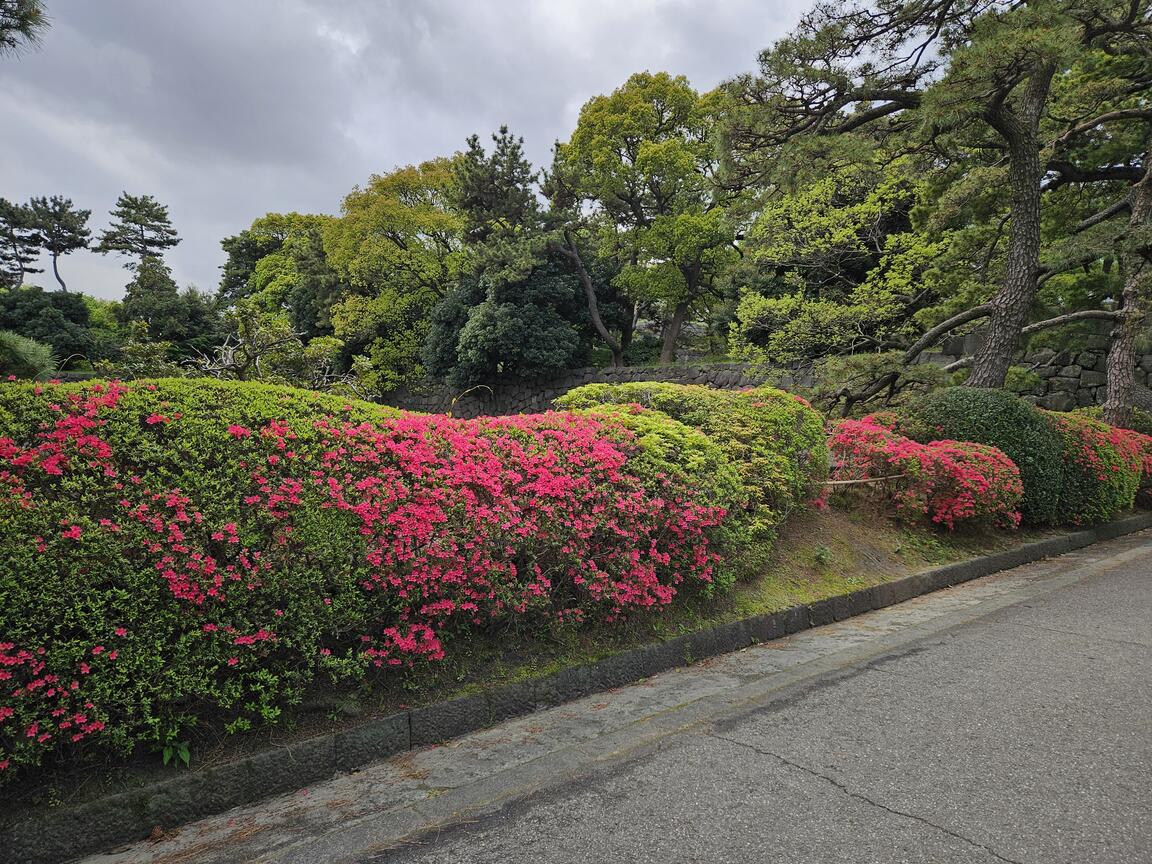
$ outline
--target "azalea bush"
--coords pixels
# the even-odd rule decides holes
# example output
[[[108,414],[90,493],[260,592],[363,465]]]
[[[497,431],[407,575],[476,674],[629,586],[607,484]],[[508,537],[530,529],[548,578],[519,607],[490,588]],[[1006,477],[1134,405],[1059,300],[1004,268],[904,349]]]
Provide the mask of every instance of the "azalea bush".
[[[1004,453],[1018,468],[1024,487],[1024,495],[1019,508],[1024,522],[1033,525],[1049,525],[1062,521],[1058,510],[1064,465],[1065,446],[1060,434],[1036,408],[1013,394],[999,390],[964,387],[951,387],[933,392],[902,411],[899,427],[901,433],[921,443],[942,440],[968,441],[995,447]]]
[[[732,535],[736,566],[749,574],[761,573],[780,527],[790,513],[812,498],[828,471],[828,451],[822,416],[803,399],[768,386],[733,392],[704,386],[651,382],[619,384],[591,384],[574,389],[554,402],[560,408],[587,408],[615,404],[633,404],[652,409],[701,431],[720,447],[739,473],[741,485],[740,503],[727,523]]]
[[[1019,506],[1024,492],[1019,470],[1003,452],[987,445],[947,440],[919,443],[900,434],[892,428],[893,418],[881,415],[842,421],[834,425],[828,442],[833,463],[832,480],[845,488],[876,485],[898,516],[914,519],[926,518],[951,530],[962,524],[989,524],[1016,528],[1020,520]]]
[[[467,421],[411,414],[282,387],[211,381],[165,381],[76,385],[7,384],[0,389],[0,780],[47,759],[77,758],[98,748],[169,747],[199,724],[222,724],[232,732],[275,721],[318,678],[337,683],[439,660],[470,635],[511,627],[538,630],[605,620],[664,607],[683,595],[706,594],[732,581],[724,560],[728,514],[743,503],[741,479],[723,449],[699,431],[651,410],[621,407]]]
[[[1109,520],[1133,507],[1142,479],[1151,476],[1148,471],[1152,464],[1152,438],[1130,430],[1119,429],[1082,414],[1040,412],[1060,437],[1063,447],[1061,486],[1056,515],[1060,522],[1071,525],[1088,525]]]

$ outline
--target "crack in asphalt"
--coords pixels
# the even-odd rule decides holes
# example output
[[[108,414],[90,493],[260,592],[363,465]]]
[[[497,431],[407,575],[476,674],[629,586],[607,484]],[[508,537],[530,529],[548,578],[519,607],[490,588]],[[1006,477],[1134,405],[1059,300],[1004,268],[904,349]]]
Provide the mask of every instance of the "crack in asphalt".
[[[734,739],[715,733],[703,733],[709,737],[735,745],[774,759],[783,764],[824,781],[848,796],[893,815],[915,821],[953,838],[961,841],[1007,864],[1024,864],[1024,862],[1004,856],[990,847],[922,816],[890,807],[863,794],[852,790],[836,779],[806,766],[792,761],[776,753],[739,740]]]
[[[1044,626],[1027,622],[1012,621],[1010,622],[990,622],[998,626],[1021,627],[1029,629],[1035,629],[1060,635],[1072,636],[1090,641],[1106,643],[1146,649],[1152,648],[1150,644],[1106,637],[1098,635]]]

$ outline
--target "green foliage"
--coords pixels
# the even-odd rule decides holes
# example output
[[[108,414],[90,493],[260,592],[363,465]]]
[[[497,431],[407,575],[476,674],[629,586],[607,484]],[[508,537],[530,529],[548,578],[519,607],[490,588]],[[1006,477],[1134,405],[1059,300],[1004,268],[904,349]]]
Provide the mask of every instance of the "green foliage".
[[[480,144],[478,135],[474,134],[467,139],[467,150],[452,163],[452,183],[450,195],[453,209],[462,217],[461,237],[466,244],[482,243],[496,236],[533,228],[539,219],[539,205],[532,187],[538,177],[523,152],[523,140],[510,133],[507,126],[501,126],[497,134],[492,134],[493,150],[489,156]]]
[[[146,327],[149,338],[158,341],[173,341],[185,333],[183,307],[177,286],[172,277],[170,268],[158,257],[146,256],[139,261],[134,277],[128,284],[120,310],[123,322],[142,322]]]
[[[0,330],[0,376],[11,376],[22,379],[46,378],[55,372],[57,365],[51,345],[38,342],[7,330]]]
[[[179,243],[180,239],[170,220],[167,206],[161,204],[150,195],[136,196],[124,192],[118,197],[115,208],[111,212],[112,226],[102,232],[95,250],[103,254],[116,253],[129,257],[124,267],[131,269],[137,267],[137,258],[142,265],[147,258],[159,258],[166,251]]]
[[[43,2],[39,0],[4,0],[0,5],[0,57],[17,55],[26,48],[38,44],[43,33],[49,25]]]
[[[453,208],[453,160],[441,158],[372,177],[367,187],[354,189],[344,200],[342,216],[324,228],[324,249],[330,264],[350,288],[330,310],[334,335],[345,343],[347,354],[363,358],[355,364],[362,384],[373,393],[386,394],[405,384],[415,383],[423,376],[422,353],[433,309],[451,290],[463,267],[459,236],[464,222]]]
[[[294,328],[306,338],[332,334],[331,308],[349,288],[329,262],[324,247],[324,236],[336,220],[329,216],[293,213],[269,213],[253,222],[249,228],[220,242],[228,254],[218,292],[221,301],[230,306],[247,299],[265,313],[287,313]]]
[[[727,391],[696,385],[640,382],[619,385],[591,384],[573,390],[556,400],[557,407],[575,409],[607,404],[639,404],[702,431],[720,447],[739,473],[742,489],[731,530],[743,538],[734,545],[743,570],[757,573],[774,543],[777,530],[791,512],[808,501],[828,473],[827,444],[821,416],[799,398],[765,386],[745,391]]]
[[[173,342],[155,341],[150,338],[146,324],[136,320],[126,325],[127,337],[114,356],[96,361],[93,366],[100,375],[119,380],[132,380],[146,378],[161,378],[182,377],[186,372],[174,359],[178,353]]]
[[[38,287],[25,286],[0,291],[0,329],[10,330],[30,339],[49,344],[59,360],[85,358],[96,359],[101,355],[91,329],[90,307],[87,300],[80,295],[60,292],[47,292]]]
[[[810,367],[794,371],[779,371],[770,376],[768,380],[778,380],[788,375],[811,375],[811,383],[807,386],[792,386],[788,388],[805,396],[827,414],[844,417],[857,416],[875,411],[877,404],[886,410],[895,409],[952,382],[952,376],[934,364],[905,364],[902,352],[886,352],[843,355],[834,354],[815,361]]]
[[[1061,484],[1057,510],[1057,521],[1070,525],[1089,525],[1111,520],[1134,506],[1141,479],[1142,459],[1127,455],[1123,449],[1124,442],[1116,436],[1112,426],[1085,416],[1071,413],[1040,412],[1063,442]]]
[[[511,280],[489,275],[462,278],[456,288],[436,308],[424,351],[427,370],[461,388],[475,384],[553,375],[583,364],[587,356],[588,337],[585,311],[577,279],[565,268],[551,261],[534,266],[524,278]]]
[[[735,247],[736,225],[723,206],[724,196],[714,180],[718,157],[713,138],[716,121],[726,105],[720,93],[698,94],[681,75],[636,73],[612,93],[592,98],[583,107],[570,142],[557,145],[550,187],[555,206],[580,211],[579,201],[594,205],[601,253],[615,256],[623,267],[615,284],[633,298],[661,304],[670,320],[662,354],[664,361],[672,360],[679,329],[690,311],[714,291],[718,277],[739,257]]]
[[[908,408],[900,429],[908,436],[924,443],[935,440],[970,441],[995,447],[1004,452],[1019,468],[1024,489],[1020,510],[1025,524],[1046,525],[1060,522],[1062,514],[1059,505],[1064,467],[1064,445],[1060,436],[1039,411],[1018,397],[1004,391],[979,388],[951,387],[931,393]]]
[[[58,257],[87,248],[91,233],[86,224],[92,211],[74,208],[71,200],[59,195],[50,198],[34,197],[29,202],[29,213],[33,224],[40,235],[42,246],[52,259],[54,275],[63,290],[67,290],[66,284],[59,274]]]
[[[1127,428],[1144,435],[1152,436],[1152,413],[1135,407],[1131,414],[1130,422]],[[1084,416],[1093,420],[1102,421],[1103,417],[1103,409],[1098,406],[1076,408],[1071,414]]]
[[[732,354],[751,359],[785,363],[828,355],[864,352],[896,343],[916,333],[911,312],[933,293],[924,286],[924,275],[943,247],[912,229],[910,213],[921,192],[911,158],[887,160],[882,152],[865,152],[853,160],[769,200],[748,233],[741,283],[743,291],[729,336]]]
[[[30,209],[27,205],[17,205],[0,197],[0,288],[21,286],[27,274],[41,272],[41,268],[35,266],[39,253],[42,238],[35,225]]]

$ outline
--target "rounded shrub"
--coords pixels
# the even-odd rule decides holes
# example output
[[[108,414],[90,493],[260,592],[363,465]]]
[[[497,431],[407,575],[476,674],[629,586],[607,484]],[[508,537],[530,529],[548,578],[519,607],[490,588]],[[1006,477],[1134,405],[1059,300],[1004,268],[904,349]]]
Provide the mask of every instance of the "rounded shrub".
[[[845,488],[863,490],[874,497],[877,491],[898,518],[927,519],[950,530],[962,525],[981,524],[1014,528],[1019,524],[1020,515],[1017,508],[1024,493],[1019,470],[1003,452],[987,445],[946,440],[922,444],[893,431],[891,417],[882,415],[839,421],[834,426],[829,440],[835,466],[832,478],[846,484]],[[869,481],[860,486],[855,481]]]
[[[739,473],[743,489],[738,511],[729,523],[729,530],[743,533],[740,568],[751,573],[762,567],[770,552],[780,526],[793,510],[812,498],[817,486],[828,477],[828,446],[821,415],[800,398],[770,387],[731,392],[705,386],[650,382],[620,384],[590,384],[575,389],[554,401],[558,408],[575,409],[610,404],[633,404],[652,409],[703,432],[720,447]]]
[[[698,431],[661,415],[624,409],[458,420],[442,415],[417,415],[283,387],[198,379],[74,385],[0,384],[0,777],[0,783],[44,760],[78,758],[96,750],[173,746],[199,726],[239,731],[276,720],[318,678],[337,683],[443,658],[460,641],[511,626],[527,630],[605,620],[666,606],[682,594],[715,590],[729,511],[742,486],[722,450]]]
[[[935,391],[909,406],[900,422],[899,431],[922,443],[939,440],[969,441],[994,447],[1003,452],[1019,469],[1025,491],[1019,508],[1023,522],[1033,525],[1048,525],[1059,521],[1059,500],[1063,475],[1064,443],[1061,435],[1039,410],[1013,394],[999,390],[963,387],[953,387]]]
[[[1141,481],[1145,459],[1144,447],[1137,434],[1116,428],[1081,414],[1049,412],[1041,412],[1063,442],[1063,471],[1056,518],[1063,524],[1088,525],[1106,521],[1133,507]]]

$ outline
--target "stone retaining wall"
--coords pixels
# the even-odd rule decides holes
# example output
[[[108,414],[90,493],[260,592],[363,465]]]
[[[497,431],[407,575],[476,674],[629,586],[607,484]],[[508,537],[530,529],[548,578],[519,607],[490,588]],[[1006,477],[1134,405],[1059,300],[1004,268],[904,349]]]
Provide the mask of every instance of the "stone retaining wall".
[[[709,385],[723,389],[740,389],[762,384],[771,372],[739,363],[681,364],[661,367],[589,368],[574,370],[559,377],[493,384],[461,392],[443,385],[430,385],[426,392],[396,392],[387,403],[404,409],[428,413],[452,413],[455,417],[470,418],[478,416],[541,412],[548,409],[555,398],[576,387],[591,383],[621,383],[647,381]],[[1015,363],[1036,375],[1018,391],[1027,400],[1049,410],[1066,411],[1103,402],[1105,395],[1105,370],[1108,335],[1103,332],[1089,332],[1070,339],[1071,346],[1061,350],[1041,348],[1019,357]],[[921,362],[946,364],[972,354],[979,343],[979,333],[946,341],[940,351],[922,355]],[[1139,357],[1136,375],[1139,384],[1152,383],[1152,354]],[[802,371],[786,375],[780,385],[787,389],[795,382],[812,383]]]

